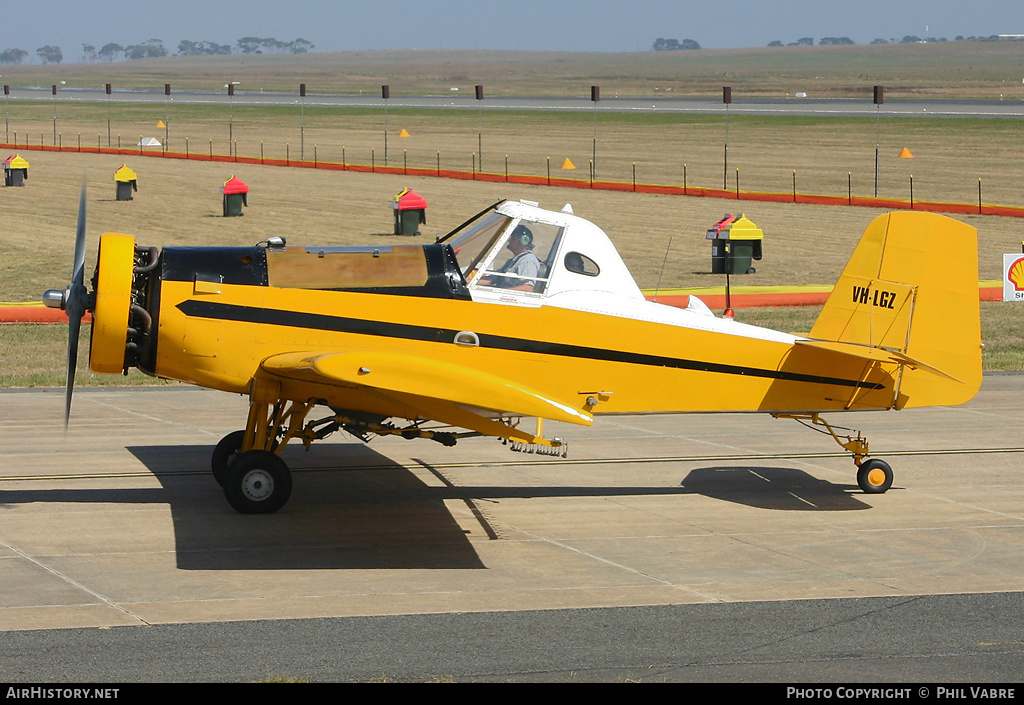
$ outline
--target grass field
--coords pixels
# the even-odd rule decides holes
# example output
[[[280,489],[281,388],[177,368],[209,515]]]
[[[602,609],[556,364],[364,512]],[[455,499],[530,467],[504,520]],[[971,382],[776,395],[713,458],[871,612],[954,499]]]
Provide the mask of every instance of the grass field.
[[[641,287],[719,286],[723,277],[710,274],[710,249],[703,232],[727,212],[744,212],[766,232],[764,261],[741,284],[832,284],[864,228],[881,210],[601,191],[406,176],[93,154],[25,151],[31,174],[25,188],[0,189],[5,238],[0,243],[0,301],[35,300],[44,289],[67,285],[79,189],[83,176],[88,179],[89,272],[100,232],[130,232],[144,245],[252,244],[271,235],[285,235],[295,244],[393,244],[390,199],[403,188],[412,187],[429,201],[425,242],[459,224],[471,214],[501,198],[526,198],[558,210],[566,202],[610,234]],[[916,200],[973,202],[981,178],[987,203],[1021,205],[1020,125],[1014,120],[885,119],[733,118],[730,123],[729,167],[739,170],[742,189],[789,192],[795,170],[800,193],[845,195],[849,176],[857,195],[871,195],[875,142],[881,142],[880,196],[898,198],[913,173]],[[593,114],[539,113],[485,113],[482,120],[468,111],[391,111],[391,165],[431,168],[440,157],[442,167],[470,171],[482,130],[484,171],[501,174],[508,154],[510,173],[542,175],[549,156],[556,167],[567,156],[582,167],[575,177],[584,181],[596,131]],[[639,115],[601,113],[596,122],[599,180],[629,182],[635,162],[642,183],[681,184],[684,165],[689,186],[722,187],[724,120],[715,116],[681,117],[653,112]],[[172,151],[185,151],[228,153],[225,108],[173,106],[119,108],[109,115],[113,136],[133,145],[141,135],[164,138],[156,120],[167,120]],[[363,164],[383,160],[383,116],[379,111],[305,110],[305,159]],[[0,326],[0,347],[6,356],[0,386],[35,386],[61,383],[65,342],[60,327]],[[298,110],[235,108],[232,129],[241,155],[298,159],[300,127]],[[987,369],[1024,369],[1024,317],[1019,307],[995,303],[982,305]],[[1019,251],[1024,223],[1017,218],[957,216],[979,229],[980,279],[1001,278],[1001,253]],[[104,105],[59,104],[57,125],[62,146],[106,146],[108,110]],[[7,103],[8,130],[33,144],[52,142],[54,108],[48,104]],[[796,332],[809,330],[816,309],[744,310],[740,319]],[[235,173],[252,187],[246,217],[222,219],[220,185]],[[139,190],[133,202],[116,202],[112,176],[123,161],[139,173]],[[289,57],[268,57],[257,65],[268,82],[291,80]],[[914,151],[914,160],[895,159],[903,145]],[[180,80],[199,80],[187,71]],[[398,139],[401,128],[412,136]]]
[[[418,95],[447,93],[452,86],[471,91],[474,84],[485,84],[489,96],[588,96],[590,85],[600,85],[606,96],[719,95],[723,84],[732,86],[736,95],[783,97],[803,91],[814,97],[870,97],[872,84],[884,84],[892,97],[1022,99],[1020,42],[968,40],[921,44],[773,47],[725,50],[590,53],[573,46],[562,52],[531,52],[423,50],[320,53],[301,55],[240,55],[205,57],[173,57],[110,63],[4,66],[4,84],[48,86],[65,80],[67,87],[99,86],[112,81],[117,87],[162,89],[168,81],[177,89],[221,90],[228,80],[240,81],[244,90],[297,91],[299,83],[306,83],[311,93],[378,94],[381,84],[390,84],[394,92]]]

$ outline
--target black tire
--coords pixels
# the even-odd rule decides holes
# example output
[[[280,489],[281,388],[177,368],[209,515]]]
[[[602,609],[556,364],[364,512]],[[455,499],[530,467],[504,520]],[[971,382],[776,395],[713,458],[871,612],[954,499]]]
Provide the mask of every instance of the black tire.
[[[858,485],[866,494],[879,494],[884,493],[891,487],[894,477],[893,472],[887,463],[879,459],[870,459],[861,463],[858,469],[857,476]]]
[[[276,512],[286,504],[290,496],[292,488],[291,474],[283,460],[273,453],[262,450],[250,450],[240,454],[230,464],[224,479],[224,491],[226,499],[236,511],[245,514],[267,514]]]
[[[218,484],[223,487],[228,467],[241,451],[245,435],[245,430],[240,430],[228,434],[217,444],[212,454],[211,463],[213,475]]]

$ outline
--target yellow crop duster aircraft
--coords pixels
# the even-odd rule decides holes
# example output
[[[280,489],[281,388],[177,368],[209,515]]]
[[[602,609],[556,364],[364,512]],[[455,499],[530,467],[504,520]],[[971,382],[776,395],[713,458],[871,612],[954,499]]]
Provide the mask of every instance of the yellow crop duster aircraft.
[[[84,189],[72,280],[69,289],[45,292],[45,303],[66,309],[71,320],[65,424],[69,415],[79,326],[85,309],[93,312],[90,365],[97,372],[118,373],[134,366],[148,374],[249,396],[250,408],[245,428],[223,438],[212,454],[213,473],[231,505],[243,513],[271,513],[285,505],[291,490],[291,476],[279,453],[293,438],[307,445],[341,428],[365,441],[376,434],[431,439],[450,446],[466,436],[499,436],[517,449],[564,455],[565,441],[543,436],[543,419],[589,426],[596,415],[647,412],[765,412],[819,426],[852,454],[864,492],[886,492],[893,480],[887,463],[871,458],[865,438],[838,435],[820,414],[835,411],[896,409],[967,402],[981,386],[981,364],[976,231],[960,222],[935,214],[900,212],[880,216],[869,225],[810,334],[804,338],[719,318],[694,296],[685,310],[646,301],[607,235],[567,207],[556,213],[529,202],[498,202],[433,244],[359,247],[297,247],[276,237],[250,247],[139,247],[130,235],[103,234],[91,293],[84,285]]]

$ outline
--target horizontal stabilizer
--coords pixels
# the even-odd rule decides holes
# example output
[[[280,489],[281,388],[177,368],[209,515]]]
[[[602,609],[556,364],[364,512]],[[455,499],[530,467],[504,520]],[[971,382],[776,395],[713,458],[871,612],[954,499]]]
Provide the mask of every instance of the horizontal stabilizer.
[[[912,358],[898,351],[858,344],[811,340],[801,340],[795,343],[799,346],[828,350],[874,362],[904,365],[912,369],[922,369],[941,377],[957,382],[962,382],[941,370],[918,360]]]

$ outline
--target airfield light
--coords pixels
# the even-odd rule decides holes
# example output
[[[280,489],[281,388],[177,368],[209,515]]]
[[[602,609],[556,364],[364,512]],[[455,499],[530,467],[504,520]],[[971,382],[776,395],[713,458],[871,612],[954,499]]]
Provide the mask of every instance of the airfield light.
[[[484,95],[483,85],[479,84],[475,86],[475,96],[478,103],[478,144],[479,164],[481,172],[483,171],[482,154],[482,102]]]
[[[53,84],[51,87],[53,98],[53,143],[56,147],[57,141],[57,85]]]
[[[166,100],[166,120],[164,121],[165,133],[165,137],[163,145],[163,151],[166,152],[168,148],[169,136],[169,124],[170,120],[169,115],[169,107],[171,92],[171,84],[165,83],[164,89]]]
[[[301,117],[300,128],[300,160],[304,162],[304,101],[306,94],[306,83],[301,83],[299,87]]]
[[[107,146],[111,147],[111,109],[110,98],[112,91],[112,84],[106,82],[105,87],[105,92],[107,96],[108,115],[107,122],[107,131],[108,135]]]
[[[596,154],[597,132],[597,104],[600,100],[600,87],[595,85],[591,87],[591,100],[594,104],[594,127],[593,148],[591,164],[591,180],[593,180],[596,174]]]
[[[389,85],[382,85],[381,93],[384,104],[384,115],[385,119],[384,124],[384,163],[387,167],[388,137],[388,101],[390,97],[390,89]]]
[[[880,106],[884,101],[884,88],[880,85],[875,85],[873,91],[873,101],[876,106],[876,138],[875,161],[874,198],[878,198],[878,176],[879,154],[880,132]]]
[[[732,94],[731,87],[727,86],[722,88],[723,102],[726,106],[725,137],[723,157],[723,190],[727,189],[728,163],[728,147],[729,125],[729,106],[732,101]]]
[[[225,85],[229,98],[229,156],[232,152],[234,142],[233,137],[233,98],[235,91],[234,87],[241,82],[233,81]]]

